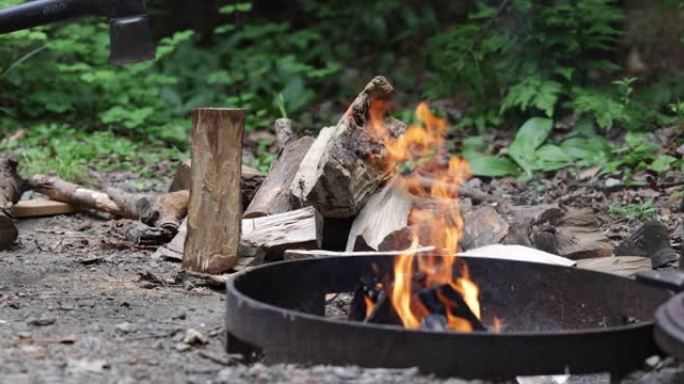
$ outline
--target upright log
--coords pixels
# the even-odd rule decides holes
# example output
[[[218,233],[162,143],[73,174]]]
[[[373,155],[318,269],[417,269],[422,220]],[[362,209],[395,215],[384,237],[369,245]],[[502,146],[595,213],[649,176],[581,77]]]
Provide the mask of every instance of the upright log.
[[[237,264],[241,221],[241,199],[240,192],[242,139],[244,129],[245,111],[240,109],[203,108],[193,111],[193,119],[191,153],[192,161],[190,199],[187,222],[188,234],[184,249],[183,267],[188,270],[207,273],[223,273]]]
[[[242,207],[245,210],[255,195],[256,191],[263,182],[266,176],[258,170],[248,166],[243,165],[241,168],[241,185]],[[169,192],[175,192],[183,190],[189,190],[191,183],[191,163],[190,159],[186,159],[178,164],[174,177],[169,189]]]
[[[0,159],[0,250],[7,249],[13,244],[17,237],[18,233],[15,226],[10,212],[13,204],[17,202],[21,196],[23,188],[23,182],[17,173],[17,167],[18,163],[16,159],[12,157],[1,156]]]

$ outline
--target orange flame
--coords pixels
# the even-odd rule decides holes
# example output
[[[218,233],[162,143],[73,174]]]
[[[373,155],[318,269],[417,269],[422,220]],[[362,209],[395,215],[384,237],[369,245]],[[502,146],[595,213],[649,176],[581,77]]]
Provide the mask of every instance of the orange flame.
[[[390,174],[394,175],[392,182],[395,187],[404,188],[418,200],[426,203],[421,205],[414,204],[409,219],[412,237],[412,248],[424,245],[436,246],[436,252],[426,257],[416,257],[411,253],[403,254],[395,258],[394,271],[394,280],[391,293],[391,302],[406,328],[419,328],[423,319],[429,313],[414,292],[414,267],[425,279],[424,286],[430,287],[448,284],[461,296],[472,313],[479,319],[481,315],[478,285],[471,279],[466,264],[459,263],[459,276],[454,276],[457,258],[455,257],[464,228],[457,196],[458,187],[469,177],[469,166],[464,159],[457,157],[448,158],[444,137],[447,131],[447,122],[433,114],[426,103],[419,104],[415,112],[420,124],[409,125],[403,135],[396,138],[389,133],[384,124],[384,118],[388,105],[386,101],[373,101],[370,111],[371,134],[384,143],[385,150],[384,163]],[[447,310],[447,325],[450,329],[460,331],[472,331],[472,326],[468,320],[459,317]],[[441,297],[441,301],[449,308],[448,299]]]

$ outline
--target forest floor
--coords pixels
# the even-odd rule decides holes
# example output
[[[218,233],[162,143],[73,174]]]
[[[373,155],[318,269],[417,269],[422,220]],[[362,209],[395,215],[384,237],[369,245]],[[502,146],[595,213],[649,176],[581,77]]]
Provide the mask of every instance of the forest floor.
[[[14,248],[0,253],[0,383],[245,383],[264,382],[321,383],[425,383],[442,381],[421,375],[415,370],[362,369],[353,367],[313,367],[246,365],[224,352],[224,293],[182,274],[180,264],[151,258],[152,251],[127,247],[106,240],[112,221],[88,213],[18,221],[20,236]],[[485,182],[471,179],[471,185],[524,204],[538,204],[562,200],[573,206],[595,208],[599,214],[600,226],[616,243],[633,231],[645,217],[629,218],[618,211],[608,212],[607,207],[615,201],[621,206],[650,200],[646,214],[663,221],[669,229],[673,246],[678,248],[684,236],[681,187],[659,192],[648,189],[624,189],[611,193],[592,187],[574,187],[566,181],[572,176],[562,171],[546,179],[522,183],[509,178]],[[661,364],[636,374],[627,383],[684,383],[684,368],[672,363]],[[198,331],[206,338],[206,345],[188,345],[183,340],[189,328]],[[607,383],[605,375],[574,380],[567,383]],[[130,183],[133,177],[123,177],[125,183]],[[154,188],[164,189],[164,180]],[[463,383],[452,379],[443,382]]]

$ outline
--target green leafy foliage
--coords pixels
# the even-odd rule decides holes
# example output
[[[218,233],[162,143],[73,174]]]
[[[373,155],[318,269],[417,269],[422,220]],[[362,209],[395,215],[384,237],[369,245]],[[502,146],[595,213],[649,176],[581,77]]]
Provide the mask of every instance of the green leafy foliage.
[[[633,77],[618,78],[620,67],[617,54],[624,31],[625,14],[618,2],[611,0],[547,1],[518,0],[514,1],[477,1],[475,10],[470,13],[467,21],[435,36],[430,41],[432,72],[427,95],[435,97],[449,97],[455,93],[464,94],[473,106],[462,120],[460,126],[474,127],[481,131],[488,126],[498,126],[504,121],[543,114],[550,119],[559,114],[573,113],[593,118],[601,128],[607,130],[618,124],[625,127],[642,129],[663,119],[662,111],[683,92],[678,86],[661,84],[636,87],[637,79]],[[661,97],[653,97],[653,91],[659,92]]]
[[[653,201],[649,199],[640,204],[636,204],[622,205],[617,202],[611,203],[608,208],[608,212],[613,215],[631,222],[643,221],[655,218],[657,212],[657,208],[653,206]]]

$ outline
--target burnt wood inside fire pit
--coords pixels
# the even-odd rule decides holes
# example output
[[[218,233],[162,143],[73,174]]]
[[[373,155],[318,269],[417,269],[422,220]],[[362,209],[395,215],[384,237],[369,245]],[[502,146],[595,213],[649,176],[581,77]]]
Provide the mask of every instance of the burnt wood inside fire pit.
[[[227,323],[229,352],[262,354],[268,362],[285,362],[345,365],[352,364],[367,367],[418,367],[426,373],[467,378],[509,378],[519,375],[606,372],[620,375],[640,367],[645,359],[657,351],[653,339],[653,317],[657,307],[672,296],[669,291],[644,285],[629,279],[590,271],[548,265],[489,259],[464,258],[474,281],[479,285],[483,324],[491,324],[494,318],[500,318],[503,326],[500,333],[477,331],[469,333],[406,329],[399,326],[328,318],[324,317],[325,296],[332,293],[353,293],[360,279],[379,273],[391,273],[394,256],[363,255],[287,261],[265,265],[235,275],[227,284]]]

